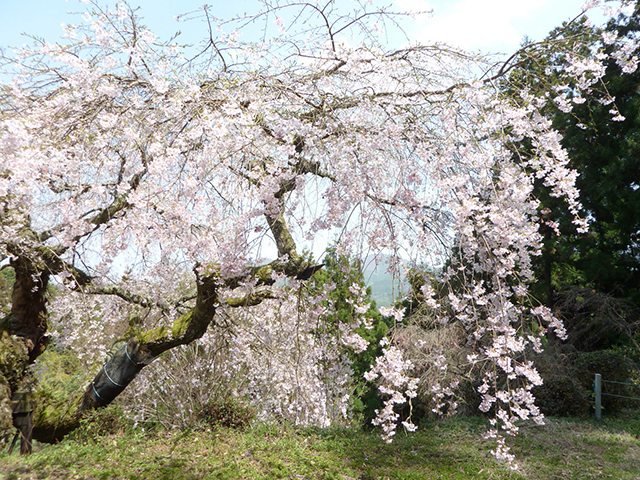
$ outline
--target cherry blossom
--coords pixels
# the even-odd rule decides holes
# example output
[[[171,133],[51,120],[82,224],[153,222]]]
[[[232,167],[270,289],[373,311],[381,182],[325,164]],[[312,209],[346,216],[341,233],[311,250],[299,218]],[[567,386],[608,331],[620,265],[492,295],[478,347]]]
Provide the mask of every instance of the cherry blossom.
[[[92,337],[127,311],[119,302],[144,310],[144,319],[114,358],[133,355],[141,369],[161,353],[195,341],[219,327],[228,308],[241,320],[235,339],[236,356],[228,372],[246,376],[245,393],[273,391],[264,399],[286,419],[324,424],[337,417],[330,409],[344,410],[348,371],[339,351],[367,348],[356,332],[369,305],[355,300],[353,324],[340,325],[341,336],[323,341],[312,336],[309,321],[322,319],[321,308],[298,317],[279,286],[286,281],[294,292],[315,265],[297,250],[300,244],[338,235],[337,253],[388,252],[423,262],[449,258],[440,279],[451,288],[439,299],[429,284],[421,289],[442,323],[460,322],[475,348],[474,362],[488,365],[481,381],[482,411],[495,410],[496,458],[511,460],[503,434],[514,434],[521,419],[541,420],[530,390],[541,382],[534,366],[520,357],[529,346],[538,350],[546,327],[565,335],[561,322],[549,310],[530,304],[526,283],[533,281],[532,257],[540,254],[539,203],[533,195],[534,182],[541,181],[553,196],[564,197],[578,229],[584,228],[575,181],[559,137],[541,111],[551,100],[567,111],[596,90],[604,73],[605,46],[613,46],[614,58],[628,74],[637,68],[636,43],[605,36],[601,53],[585,56],[573,50],[570,38],[523,47],[533,57],[546,49],[566,55],[568,68],[545,73],[563,87],[544,95],[506,95],[504,86],[518,56],[500,62],[443,45],[385,46],[375,34],[391,28],[395,15],[376,5],[355,2],[351,12],[330,3],[322,10],[313,2],[282,5],[228,21],[213,18],[207,8],[191,16],[205,21],[211,33],[198,55],[188,59],[174,43],[163,43],[144,27],[125,3],[112,12],[91,1],[83,25],[65,27],[68,39],[55,45],[39,40],[7,60],[17,75],[0,92],[0,254],[17,269],[19,294],[63,325],[60,341],[72,345]],[[385,403],[375,422],[390,441],[399,422],[414,431],[412,420],[400,418],[394,407],[411,401],[418,389],[411,363],[390,339],[366,377],[377,381]],[[250,347],[255,338],[274,348],[300,368],[278,360],[271,370],[260,370]],[[309,354],[296,357],[292,345],[273,337],[280,314],[300,320],[282,324],[283,335],[298,335]],[[111,401],[93,394],[100,372],[84,393],[81,409],[95,408]],[[35,325],[29,354],[35,359],[44,345],[45,326]],[[333,362],[334,391],[319,381],[325,356]],[[60,291],[47,310],[43,298],[50,277]],[[532,152],[514,154],[513,142],[527,138]],[[69,320],[93,312],[81,332]],[[453,386],[439,386],[438,400],[448,397]],[[402,322],[402,312],[390,308],[382,312]],[[264,25],[264,37],[252,38],[256,25]],[[101,359],[112,334],[94,354]],[[302,399],[318,403],[317,412],[303,405]],[[613,121],[624,121],[613,104]],[[505,376],[510,380],[505,391],[498,380]],[[292,20],[284,12],[298,11]]]

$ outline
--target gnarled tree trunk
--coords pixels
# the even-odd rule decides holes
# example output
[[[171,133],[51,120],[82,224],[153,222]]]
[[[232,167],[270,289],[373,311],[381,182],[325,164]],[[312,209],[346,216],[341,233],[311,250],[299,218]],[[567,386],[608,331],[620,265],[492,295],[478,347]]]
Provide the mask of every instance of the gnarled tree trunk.
[[[47,326],[46,292],[50,275],[48,271],[38,266],[36,262],[26,256],[17,256],[9,263],[16,273],[11,298],[12,303],[10,314],[0,323],[0,437],[6,440],[18,429],[21,439],[21,453],[31,453],[31,433],[33,429],[32,413],[24,411],[25,401],[15,401],[19,390],[22,396],[30,397],[30,390],[28,378],[28,367],[45,350],[48,343]]]

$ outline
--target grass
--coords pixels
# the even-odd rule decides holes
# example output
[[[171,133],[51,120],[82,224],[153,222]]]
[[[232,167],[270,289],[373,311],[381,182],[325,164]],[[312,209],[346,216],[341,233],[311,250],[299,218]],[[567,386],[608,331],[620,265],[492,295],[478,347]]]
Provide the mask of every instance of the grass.
[[[481,418],[456,418],[424,425],[414,435],[399,434],[392,444],[386,444],[375,434],[346,429],[320,429],[273,425],[256,425],[243,431],[219,428],[180,432],[131,430],[98,434],[90,428],[57,445],[36,444],[32,456],[26,457],[0,452],[0,477],[8,480],[29,479],[141,479],[166,480],[219,479],[319,479],[330,480],[505,479],[602,479],[637,480],[640,476],[640,413],[636,412],[600,422],[577,419],[550,419],[546,427],[524,426],[521,434],[511,442],[513,452],[517,454],[519,468],[516,472],[494,461],[489,452],[492,443],[481,438],[487,424]]]

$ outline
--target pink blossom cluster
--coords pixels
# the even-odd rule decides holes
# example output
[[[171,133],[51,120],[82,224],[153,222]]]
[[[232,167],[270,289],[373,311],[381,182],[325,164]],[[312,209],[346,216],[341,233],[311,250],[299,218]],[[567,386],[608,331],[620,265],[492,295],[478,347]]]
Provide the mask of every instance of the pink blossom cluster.
[[[461,322],[476,350],[474,361],[488,365],[481,387],[483,411],[496,411],[497,457],[510,458],[499,432],[515,433],[520,419],[542,420],[530,393],[541,377],[523,355],[530,347],[538,350],[545,327],[564,332],[550,311],[529,306],[526,286],[533,280],[532,260],[541,250],[539,203],[532,193],[535,182],[542,182],[554,196],[565,198],[578,228],[583,228],[575,179],[559,137],[541,111],[550,100],[567,110],[593,92],[604,73],[605,48],[587,56],[577,55],[568,39],[559,38],[548,47],[569,60],[566,70],[545,72],[563,87],[547,96],[525,91],[509,97],[500,83],[511,67],[443,45],[422,45],[390,50],[374,40],[372,23],[390,18],[380,7],[358,3],[355,14],[331,3],[326,12],[300,4],[300,23],[287,24],[276,15],[277,34],[253,43],[243,41],[242,30],[263,19],[273,27],[271,10],[226,23],[205,16],[212,34],[198,57],[185,60],[178,45],[159,41],[123,4],[113,11],[94,5],[81,26],[66,26],[67,41],[56,45],[41,41],[19,50],[11,66],[18,70],[11,84],[3,88],[0,115],[0,256],[26,255],[37,263],[43,251],[53,252],[68,271],[55,280],[64,287],[51,305],[52,316],[75,331],[65,332],[65,341],[75,345],[125,313],[95,292],[116,292],[142,310],[144,326],[169,325],[190,307],[182,279],[214,272],[220,282],[218,316],[224,319],[226,300],[283,282],[300,259],[295,244],[337,234],[340,251],[395,252],[438,267],[455,252],[441,279],[452,286],[445,298],[436,298],[428,285],[423,290],[442,322]],[[362,352],[366,342],[354,332],[369,305],[355,300],[353,323],[339,326],[340,334],[319,339],[312,321],[322,318],[320,303],[300,314],[289,300],[270,300],[227,315],[237,322],[229,373],[244,380],[237,393],[264,403],[263,416],[279,416],[296,422],[326,424],[343,412],[349,388],[344,346]],[[393,406],[410,401],[416,390],[410,364],[396,346],[389,344],[367,376],[378,379],[386,401],[375,422],[390,440],[400,419]],[[624,71],[636,69],[635,44],[608,36],[603,39]],[[274,255],[283,267],[268,279],[251,276]],[[80,289],[73,269],[86,270],[92,281]],[[529,153],[514,152],[513,143],[527,138],[531,146]],[[366,34],[369,40],[356,47],[348,38]],[[624,121],[607,95],[600,100],[611,103],[613,120]],[[322,383],[325,377],[336,381],[333,386]]]
[[[384,338],[381,343],[383,346],[382,355],[376,359],[375,363],[365,375],[366,380],[371,381],[378,380],[378,389],[384,397],[384,407],[380,410],[376,410],[376,418],[372,419],[373,424],[382,428],[382,438],[390,444],[395,433],[400,416],[395,410],[395,406],[407,403],[411,404],[411,399],[417,396],[418,379],[407,376],[407,372],[411,370],[412,366],[411,362],[403,358],[402,352],[396,347],[389,344],[388,339]],[[411,432],[416,430],[417,426],[412,423],[410,416],[401,422],[406,430]]]

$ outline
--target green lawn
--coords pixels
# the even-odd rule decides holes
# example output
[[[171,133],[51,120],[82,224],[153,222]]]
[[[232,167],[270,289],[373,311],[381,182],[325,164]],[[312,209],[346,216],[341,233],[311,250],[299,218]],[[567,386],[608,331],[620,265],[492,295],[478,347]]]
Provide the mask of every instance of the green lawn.
[[[256,425],[242,432],[228,429],[209,429],[180,432],[130,430],[102,435],[84,433],[54,446],[36,444],[34,454],[26,458],[6,454],[6,448],[0,456],[0,477],[8,479],[151,479],[155,480],[210,479],[330,479],[348,480],[421,479],[640,479],[640,412],[595,423],[589,420],[550,419],[545,427],[525,426],[521,435],[511,442],[520,468],[514,472],[495,462],[489,453],[491,443],[481,438],[487,424],[480,418],[459,418],[427,424],[413,435],[400,434],[392,444],[385,444],[377,435],[344,429],[303,429],[291,427]]]

